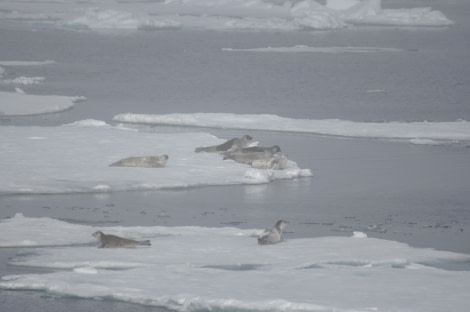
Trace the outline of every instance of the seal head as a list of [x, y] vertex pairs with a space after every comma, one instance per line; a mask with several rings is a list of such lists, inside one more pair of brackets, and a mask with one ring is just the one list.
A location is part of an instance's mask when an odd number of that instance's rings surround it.
[[275, 244], [283, 241], [283, 229], [287, 226], [288, 222], [284, 220], [279, 220], [274, 226], [265, 230], [264, 231], [258, 238], [258, 242], [260, 245]]

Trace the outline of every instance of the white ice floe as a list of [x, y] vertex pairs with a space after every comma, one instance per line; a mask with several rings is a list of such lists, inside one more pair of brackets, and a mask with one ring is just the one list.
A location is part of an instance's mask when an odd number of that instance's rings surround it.
[[33, 95], [25, 94], [19, 87], [16, 93], [10, 92], [0, 92], [0, 116], [34, 115], [39, 114], [51, 113], [63, 111], [70, 109], [74, 106], [74, 102], [78, 101], [82, 101], [86, 98], [80, 97], [75, 97], [52, 95]]
[[2, 83], [7, 84], [13, 84], [26, 86], [29, 85], [39, 84], [45, 81], [45, 77], [29, 77], [22, 76], [12, 79], [8, 79], [1, 81]]
[[401, 52], [404, 50], [393, 48], [369, 47], [316, 47], [301, 45], [296, 45], [291, 47], [275, 47], [253, 48], [240, 49], [232, 48], [222, 48], [222, 51], [229, 52], [262, 52], [285, 53], [335, 53], [333, 54], [342, 53], [374, 53], [397, 52]]
[[442, 26], [454, 24], [448, 20], [444, 14], [429, 7], [424, 8], [402, 9], [382, 9], [381, 0], [327, 0], [327, 6], [335, 11], [345, 23], [351, 24], [374, 25], [390, 25], [413, 26]]
[[150, 239], [153, 246], [128, 249], [99, 249], [91, 234], [99, 228], [73, 224], [46, 218], [30, 218], [17, 215], [0, 221], [0, 247], [25, 246], [25, 241], [34, 241], [39, 248], [21, 252], [10, 260], [10, 265], [55, 269], [53, 273], [11, 275], [1, 277], [0, 289], [40, 290], [64, 296], [125, 301], [137, 304], [165, 307], [177, 311], [232, 310], [243, 311], [396, 311], [435, 312], [447, 311], [450, 306], [454, 312], [466, 312], [470, 306], [466, 295], [470, 286], [470, 271], [452, 271], [444, 269], [446, 264], [470, 262], [470, 255], [410, 247], [404, 243], [364, 237], [326, 237], [290, 239], [278, 245], [259, 246], [255, 237], [262, 229], [245, 230], [234, 228], [179, 227], [101, 227], [102, 232], [137, 239]]
[[[194, 153], [195, 147], [219, 144], [225, 141], [206, 133], [147, 133], [109, 125], [101, 121], [85, 120], [57, 127], [22, 127], [6, 126], [0, 127], [1, 165], [0, 194], [13, 193], [59, 193], [82, 192], [101, 192], [127, 190], [140, 190], [189, 187], [211, 185], [252, 184], [268, 183], [273, 180], [311, 176], [310, 169], [300, 169], [294, 161], [288, 161], [287, 166], [284, 170], [257, 169], [225, 159], [218, 154]], [[167, 154], [169, 158], [164, 168], [143, 168], [109, 167], [111, 163], [126, 157], [160, 155]]]
[[422, 144], [426, 142], [434, 144], [446, 144], [453, 142], [466, 141], [470, 140], [470, 122], [466, 121], [444, 122], [385, 122], [381, 123], [371, 122], [357, 122], [335, 119], [316, 120], [310, 119], [293, 119], [270, 114], [240, 114], [218, 113], [174, 114], [153, 115], [125, 113], [117, 115], [112, 119], [120, 122], [186, 126], [242, 129], [289, 132], [307, 133], [337, 136], [371, 138], [398, 139], [405, 139], [409, 142]]
[[333, 54], [342, 53], [376, 53], [397, 52], [401, 52], [404, 50], [393, 48], [369, 47], [316, 47], [301, 45], [296, 45], [291, 47], [275, 47], [253, 48], [240, 49], [234, 48], [222, 48], [222, 51], [229, 52], [261, 52], [284, 53], [335, 53]]
[[328, 0], [325, 5], [320, 1], [306, 0], [302, 1], [290, 0], [184, 0], [150, 1], [122, 1], [92, 0], [90, 1], [59, 1], [60, 5], [52, 1], [13, 1], [5, 3], [0, 15], [0, 19], [17, 21], [30, 23], [34, 22], [36, 26], [42, 23], [64, 28], [97, 29], [136, 29], [151, 30], [179, 28], [183, 29], [250, 30], [294, 30], [317, 29], [336, 29], [353, 24], [370, 25], [421, 26], [445, 26], [454, 24], [444, 14], [431, 8], [384, 9], [380, 0]]

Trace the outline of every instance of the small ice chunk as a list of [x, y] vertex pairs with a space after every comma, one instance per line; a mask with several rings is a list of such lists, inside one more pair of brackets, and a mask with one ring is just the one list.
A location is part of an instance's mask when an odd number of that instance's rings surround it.
[[367, 238], [367, 234], [359, 231], [354, 231], [353, 234], [353, 236], [351, 237], [356, 238]]
[[84, 274], [97, 274], [98, 272], [98, 270], [94, 268], [90, 267], [78, 267], [80, 268], [76, 268], [73, 270], [75, 273]]

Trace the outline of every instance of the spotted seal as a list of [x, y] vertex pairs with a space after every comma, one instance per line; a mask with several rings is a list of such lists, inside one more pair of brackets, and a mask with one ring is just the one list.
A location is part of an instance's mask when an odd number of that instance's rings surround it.
[[284, 170], [287, 165], [287, 155], [282, 155], [279, 157], [273, 157], [268, 159], [264, 159], [256, 160], [251, 163], [251, 166], [258, 169], [263, 169]]
[[130, 248], [135, 247], [138, 245], [150, 246], [151, 244], [149, 240], [142, 241], [138, 241], [130, 239], [124, 238], [118, 236], [106, 234], [100, 231], [95, 232], [91, 235], [93, 236], [102, 244], [98, 247], [101, 248]]
[[270, 147], [258, 146], [256, 146], [246, 147], [239, 150], [240, 153], [262, 152], [271, 152], [274, 154], [281, 152], [281, 148], [277, 145], [274, 145]]
[[118, 161], [109, 165], [109, 166], [130, 167], [156, 168], [159, 168], [164, 167], [168, 159], [168, 155], [163, 155], [161, 156], [156, 156], [134, 157], [129, 157]]
[[249, 142], [253, 139], [250, 135], [245, 135], [241, 138], [234, 138], [227, 141], [221, 144], [212, 146], [204, 147], [197, 147], [195, 150], [196, 153], [205, 152], [210, 152], [227, 153], [234, 152], [248, 146]]
[[282, 234], [283, 234], [283, 230], [288, 223], [287, 221], [283, 220], [279, 220], [274, 226], [265, 230], [264, 231], [258, 238], [258, 243], [261, 245], [271, 244], [275, 244], [280, 242], [283, 241]]
[[280, 146], [275, 145], [271, 147], [257, 147], [257, 149], [251, 149], [254, 151], [250, 151], [251, 148], [247, 150], [239, 152], [233, 153], [228, 154], [223, 158], [224, 160], [231, 159], [237, 162], [251, 165], [254, 161], [261, 160], [267, 160], [273, 157], [274, 154], [280, 152]]

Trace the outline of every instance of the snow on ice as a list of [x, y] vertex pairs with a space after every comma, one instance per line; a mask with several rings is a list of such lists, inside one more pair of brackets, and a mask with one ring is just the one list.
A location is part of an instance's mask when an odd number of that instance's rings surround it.
[[380, 0], [327, 0], [325, 4], [311, 0], [298, 1], [288, 0], [221, 0], [217, 1], [207, 0], [130, 1], [117, 1], [93, 0], [84, 2], [80, 1], [12, 1], [4, 3], [4, 8], [0, 13], [0, 19], [33, 23], [37, 25], [44, 24], [62, 28], [83, 29], [138, 29], [147, 30], [170, 29], [267, 30], [337, 29], [351, 25], [438, 26], [446, 26], [454, 24], [444, 14], [431, 8], [397, 9], [384, 9]]
[[117, 115], [112, 119], [122, 122], [185, 126], [242, 129], [307, 133], [326, 135], [352, 137], [396, 139], [405, 139], [412, 143], [423, 144], [432, 144], [447, 143], [470, 140], [470, 123], [466, 121], [444, 122], [386, 122], [382, 123], [366, 122], [357, 122], [334, 119], [317, 120], [307, 119], [293, 119], [270, 114], [238, 114], [216, 113], [176, 114], [148, 115], [126, 113]]
[[[8, 126], [0, 127], [1, 164], [2, 178], [0, 182], [0, 194], [13, 193], [50, 193], [95, 192], [173, 188], [181, 188], [210, 185], [257, 184], [267, 183], [275, 179], [297, 178], [312, 175], [309, 169], [300, 169], [294, 161], [289, 160], [284, 170], [258, 169], [229, 160], [224, 160], [218, 155], [194, 152], [195, 147], [219, 144], [225, 141], [206, 133], [147, 133], [109, 125], [101, 121], [85, 120], [57, 127], [20, 127]], [[166, 166], [159, 169], [115, 167], [108, 167], [112, 162], [131, 156], [149, 156], [169, 154]]]
[[[20, 253], [10, 260], [10, 265], [54, 269], [58, 271], [45, 274], [28, 274], [4, 276], [0, 282], [0, 288], [37, 290], [85, 298], [105, 298], [184, 311], [231, 309], [246, 311], [409, 311], [421, 312], [445, 311], [450, 307], [457, 312], [468, 311], [467, 291], [470, 286], [470, 271], [445, 271], [443, 264], [470, 261], [470, 255], [416, 248], [398, 242], [369, 238], [362, 233], [355, 233], [350, 237], [325, 237], [290, 239], [277, 245], [259, 246], [255, 238], [263, 230], [255, 229], [188, 227], [108, 227], [102, 228], [73, 224], [47, 218], [29, 218], [17, 213], [17, 216], [0, 221], [0, 247], [36, 246], [33, 252]], [[98, 243], [91, 235], [95, 230], [135, 239], [150, 239], [153, 246], [128, 249], [97, 249]]]

